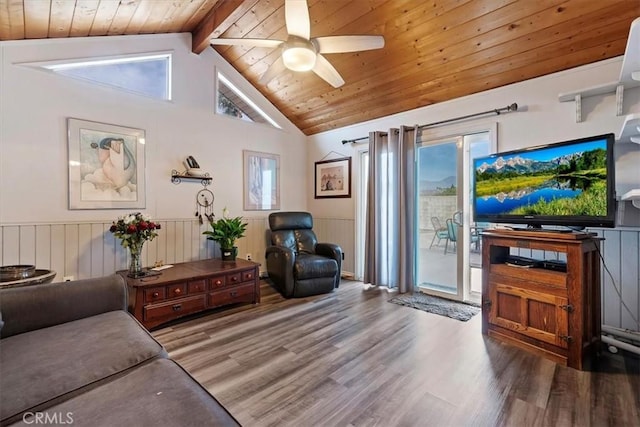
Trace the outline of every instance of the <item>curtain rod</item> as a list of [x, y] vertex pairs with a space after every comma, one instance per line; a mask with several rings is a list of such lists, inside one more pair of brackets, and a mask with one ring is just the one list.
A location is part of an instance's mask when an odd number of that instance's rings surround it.
[[[466, 119], [488, 114], [494, 114], [499, 115], [504, 112], [508, 112], [517, 111], [518, 107], [517, 103], [513, 103], [510, 105], [505, 107], [489, 110], [482, 112], [467, 115], [449, 119], [431, 123], [418, 126], [418, 129], [421, 129], [442, 124]], [[353, 143], [363, 140], [368, 140], [369, 136], [352, 139], [346, 140], [342, 140], [342, 144]]]

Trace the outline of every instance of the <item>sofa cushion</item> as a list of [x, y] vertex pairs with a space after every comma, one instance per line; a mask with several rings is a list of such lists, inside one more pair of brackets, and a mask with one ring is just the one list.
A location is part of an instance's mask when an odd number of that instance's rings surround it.
[[3, 422], [13, 417], [18, 417], [25, 411], [48, 406], [68, 397], [81, 388], [99, 381], [158, 356], [167, 357], [166, 350], [126, 311], [118, 310], [16, 335], [0, 340], [0, 389], [4, 391], [0, 408], [0, 420]]
[[[173, 361], [166, 359], [157, 359], [147, 364], [131, 370], [113, 381], [106, 382], [95, 388], [43, 411], [45, 416], [57, 417], [71, 424], [82, 426], [197, 426], [239, 426], [238, 422], [198, 383], [187, 373]], [[33, 425], [34, 418], [26, 418], [17, 425]]]
[[338, 267], [335, 260], [323, 256], [308, 254], [300, 254], [295, 258], [294, 269], [294, 276], [297, 280], [301, 280], [322, 277], [335, 277], [338, 271]]

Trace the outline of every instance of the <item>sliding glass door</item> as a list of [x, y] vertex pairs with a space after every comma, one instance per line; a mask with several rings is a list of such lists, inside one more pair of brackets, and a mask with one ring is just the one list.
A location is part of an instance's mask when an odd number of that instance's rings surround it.
[[416, 149], [417, 173], [416, 191], [417, 207], [417, 234], [416, 267], [417, 287], [423, 292], [453, 299], [475, 301], [479, 300], [481, 290], [480, 259], [481, 240], [476, 227], [472, 222], [471, 202], [471, 158], [491, 153], [490, 132], [478, 132], [441, 139], [422, 141]]

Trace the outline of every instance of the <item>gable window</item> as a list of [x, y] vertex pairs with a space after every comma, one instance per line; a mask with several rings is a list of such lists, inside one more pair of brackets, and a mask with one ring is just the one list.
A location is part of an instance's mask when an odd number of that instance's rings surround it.
[[41, 65], [45, 68], [66, 76], [116, 88], [162, 100], [171, 100], [171, 54], [158, 54], [156, 55], [132, 56], [96, 59]]
[[261, 109], [246, 95], [235, 86], [221, 73], [217, 73], [217, 82], [218, 86], [217, 95], [217, 102], [216, 113], [222, 114], [238, 118], [244, 121], [269, 124], [281, 130], [281, 127]]

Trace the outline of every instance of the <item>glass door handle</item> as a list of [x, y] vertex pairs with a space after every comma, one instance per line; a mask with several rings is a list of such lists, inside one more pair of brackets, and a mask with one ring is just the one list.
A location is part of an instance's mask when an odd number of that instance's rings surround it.
[[463, 225], [462, 220], [462, 211], [457, 211], [452, 215], [452, 219], [453, 221], [456, 225], [461, 226]]

